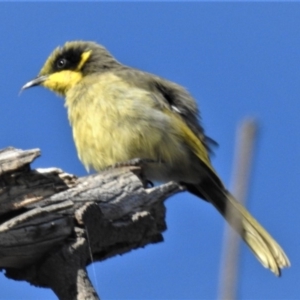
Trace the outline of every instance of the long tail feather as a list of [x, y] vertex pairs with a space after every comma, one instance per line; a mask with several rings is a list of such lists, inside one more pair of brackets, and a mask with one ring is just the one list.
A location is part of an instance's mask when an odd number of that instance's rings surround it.
[[[226, 219], [234, 229], [236, 229], [246, 243], [264, 267], [269, 268], [275, 275], [280, 276], [282, 268], [289, 267], [290, 265], [290, 261], [284, 251], [276, 241], [271, 236], [245, 208], [228, 192], [218, 184], [211, 182], [199, 186], [187, 186], [188, 190], [212, 203], [217, 209]], [[194, 192], [198, 189], [198, 193]], [[230, 210], [230, 214], [226, 213]]]
[[[241, 235], [244, 240], [251, 249], [256, 256], [263, 265], [264, 267], [268, 268], [278, 276], [280, 275], [280, 271], [282, 268], [290, 266], [290, 263], [288, 258], [283, 250], [280, 246], [271, 236], [256, 220], [242, 205], [227, 192], [223, 194], [227, 201], [227, 210], [229, 206], [233, 214], [239, 214], [241, 218]], [[212, 203], [216, 206], [214, 202]]]

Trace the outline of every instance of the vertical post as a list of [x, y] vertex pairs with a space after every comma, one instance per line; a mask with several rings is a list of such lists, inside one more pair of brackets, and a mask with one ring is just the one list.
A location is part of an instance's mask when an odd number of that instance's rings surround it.
[[[244, 206], [245, 204], [248, 193], [250, 180], [251, 170], [253, 163], [254, 149], [257, 138], [258, 126], [257, 121], [253, 119], [245, 119], [238, 128], [236, 142], [236, 146], [232, 182], [232, 188], [233, 194]], [[240, 238], [236, 232], [231, 229], [229, 225], [226, 225], [224, 235], [223, 255], [220, 278], [219, 299], [224, 300], [230, 300], [237, 299], [237, 290], [238, 266], [240, 247]], [[232, 212], [227, 210], [226, 214], [230, 218]]]

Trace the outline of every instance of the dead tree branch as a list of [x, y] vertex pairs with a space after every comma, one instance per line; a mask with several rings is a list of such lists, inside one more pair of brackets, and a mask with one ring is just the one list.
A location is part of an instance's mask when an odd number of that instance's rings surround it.
[[7, 278], [27, 281], [33, 285], [51, 288], [60, 299], [99, 299], [87, 275], [86, 266], [92, 261], [101, 261], [113, 256], [125, 253], [149, 244], [163, 241], [162, 232], [166, 229], [164, 200], [183, 189], [175, 183], [170, 183], [156, 187], [147, 188], [143, 185], [142, 174], [142, 167], [125, 167], [108, 170], [101, 173], [81, 178], [68, 174], [57, 168], [31, 170], [30, 163], [41, 154], [39, 149], [25, 151], [12, 148], [0, 149], [0, 268], [5, 269]]

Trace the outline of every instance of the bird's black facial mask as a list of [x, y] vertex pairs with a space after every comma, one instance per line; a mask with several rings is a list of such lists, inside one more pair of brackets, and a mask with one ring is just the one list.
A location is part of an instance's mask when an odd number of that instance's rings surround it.
[[78, 66], [80, 65], [81, 61], [84, 57], [82, 55], [86, 52], [84, 52], [79, 49], [68, 49], [68, 50], [57, 57], [54, 61], [52, 67], [53, 72], [57, 72], [63, 70], [78, 70]]
[[73, 49], [68, 49], [68, 51], [61, 53], [57, 52], [55, 57], [51, 57], [45, 64], [40, 73], [38, 77], [25, 84], [22, 88], [22, 90], [29, 88], [34, 86], [41, 85], [55, 92], [60, 95], [65, 96], [68, 90], [71, 88], [82, 79], [83, 75], [81, 71], [82, 68], [90, 57], [92, 51], [90, 50], [84, 52], [80, 51], [76, 51]]

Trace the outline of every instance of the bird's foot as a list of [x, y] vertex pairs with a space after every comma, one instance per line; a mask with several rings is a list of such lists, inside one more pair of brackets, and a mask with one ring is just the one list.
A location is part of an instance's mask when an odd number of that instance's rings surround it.
[[156, 163], [158, 162], [152, 159], [145, 159], [139, 158], [135, 158], [124, 162], [119, 162], [109, 167], [110, 168], [116, 168], [130, 166], [139, 166], [141, 167], [146, 164], [152, 163]]
[[[150, 159], [135, 158], [124, 162], [118, 162], [104, 169], [106, 170], [115, 169], [113, 168], [130, 167], [141, 167], [142, 170], [143, 165], [147, 164], [156, 163], [158, 162], [156, 160]], [[144, 187], [153, 187], [154, 185], [152, 182], [144, 177], [143, 174], [140, 174], [140, 177], [143, 183]]]

